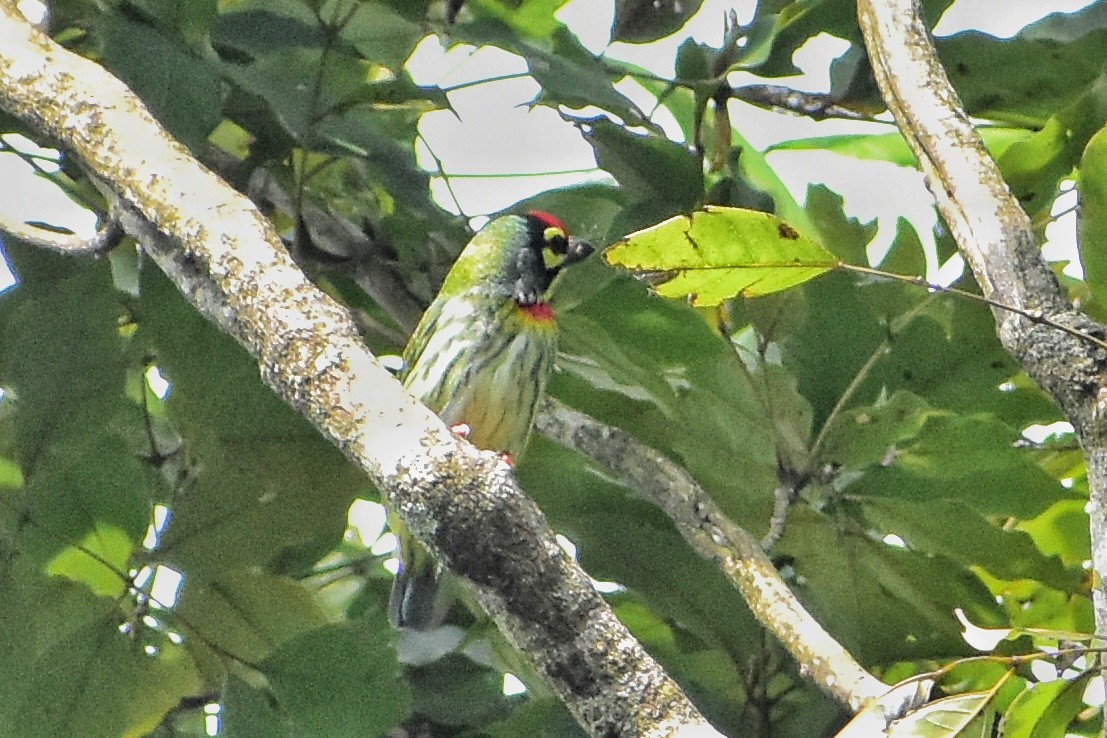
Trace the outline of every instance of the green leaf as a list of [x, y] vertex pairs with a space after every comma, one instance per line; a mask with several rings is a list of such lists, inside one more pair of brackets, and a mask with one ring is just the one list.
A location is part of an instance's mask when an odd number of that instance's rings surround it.
[[373, 624], [362, 621], [327, 625], [304, 633], [281, 647], [260, 665], [268, 680], [274, 703], [273, 708], [283, 722], [286, 735], [307, 738], [318, 736], [358, 738], [368, 735], [384, 735], [410, 714], [412, 702], [411, 688], [400, 677], [399, 665], [390, 641], [392, 633], [381, 615]]
[[890, 451], [886, 462], [874, 466], [846, 490], [849, 495], [897, 498], [921, 503], [940, 499], [961, 500], [985, 515], [1027, 518], [1040, 513], [1051, 504], [1068, 496], [1067, 492], [1013, 445], [1019, 434], [991, 418], [948, 414], [931, 416], [916, 437]]
[[879, 464], [899, 445], [917, 436], [929, 418], [940, 413], [929, 406], [923, 399], [902, 389], [888, 398], [881, 398], [872, 406], [856, 408], [838, 415], [826, 433], [821, 448], [820, 460], [850, 470], [856, 470]]
[[1070, 499], [1057, 502], [1035, 518], [1021, 522], [1018, 527], [1030, 535], [1039, 549], [1045, 554], [1058, 556], [1066, 566], [1080, 566], [1087, 558], [1088, 553], [1091, 549], [1090, 532], [1090, 523], [1084, 499]]
[[326, 44], [326, 33], [308, 4], [295, 0], [246, 0], [231, 5], [219, 15], [213, 31], [213, 44], [217, 47], [231, 48], [254, 58], [299, 48], [320, 48]]
[[[644, 115], [633, 102], [614, 87], [612, 74], [608, 69], [604, 60], [596, 56], [581, 44], [578, 38], [559, 23], [548, 38], [524, 38], [515, 34], [505, 25], [489, 18], [483, 18], [472, 22], [455, 25], [451, 31], [451, 39], [479, 45], [493, 45], [515, 54], [526, 60], [530, 73], [542, 88], [536, 102], [556, 108], [562, 105], [577, 109], [595, 106], [614, 114], [630, 125], [642, 126], [656, 132], [659, 128]], [[499, 0], [486, 0], [485, 6], [494, 4]], [[544, 0], [531, 0], [536, 4]]]
[[207, 580], [186, 576], [175, 611], [179, 627], [189, 637], [188, 648], [199, 653], [213, 649], [217, 654], [256, 664], [299, 635], [326, 624], [325, 614], [306, 588], [294, 580], [253, 571], [237, 570]]
[[96, 595], [118, 597], [124, 593], [128, 563], [135, 543], [126, 532], [105, 523], [95, 522], [94, 530], [78, 543], [65, 549], [51, 560], [44, 571], [51, 576], [58, 576], [86, 584]]
[[716, 567], [693, 553], [663, 513], [645, 502], [633, 498], [633, 492], [604, 478], [580, 457], [540, 437], [533, 440], [519, 469], [520, 484], [535, 498], [554, 526], [577, 545], [582, 565], [594, 578], [618, 582], [636, 591], [655, 613], [675, 622], [707, 644], [742, 650], [757, 642], [759, 630], [735, 589]]
[[135, 636], [121, 633], [122, 614], [113, 599], [95, 597], [87, 587], [58, 579], [15, 580], [6, 574], [0, 584], [0, 719], [5, 726], [22, 726], [37, 736], [63, 738], [77, 735], [95, 738], [148, 735], [183, 697], [197, 694], [201, 688], [194, 664], [181, 649], [159, 634], [142, 634], [149, 648], [136, 648]]
[[[39, 571], [68, 546], [77, 545], [95, 532], [109, 529], [130, 537], [132, 549], [143, 539], [149, 519], [151, 496], [162, 493], [164, 483], [138, 456], [149, 451], [139, 412], [123, 393], [127, 358], [119, 328], [122, 310], [107, 263], [91, 264], [11, 244], [6, 249], [20, 284], [0, 297], [0, 383], [12, 393], [5, 400], [5, 419], [0, 425], [0, 447], [20, 468], [24, 486], [0, 490], [5, 509], [16, 511], [2, 534], [16, 549], [20, 564]], [[84, 571], [101, 586], [108, 586], [108, 579]], [[125, 544], [109, 546], [116, 554]]]
[[438, 723], [453, 726], [479, 725], [502, 718], [507, 712], [507, 701], [503, 693], [503, 674], [458, 654], [451, 654], [428, 665], [411, 671], [410, 677], [415, 709], [418, 714]]
[[588, 121], [583, 133], [585, 139], [594, 149], [599, 166], [611, 174], [634, 200], [651, 203], [658, 215], [690, 210], [697, 204], [703, 193], [703, 181], [702, 166], [698, 158], [685, 146], [656, 135], [631, 133], [623, 127], [602, 119]]
[[998, 717], [989, 707], [994, 697], [993, 692], [979, 692], [954, 695], [930, 702], [891, 724], [887, 731], [888, 738], [991, 738]]
[[875, 219], [865, 223], [845, 215], [843, 197], [823, 185], [810, 185], [806, 194], [805, 207], [816, 231], [811, 237], [818, 236], [820, 241], [846, 262], [856, 264], [868, 264], [867, 245], [877, 236], [878, 224]]
[[583, 738], [587, 735], [561, 702], [553, 697], [534, 697], [512, 711], [510, 716], [503, 720], [484, 726], [481, 732], [493, 738], [516, 738], [521, 735], [536, 738]]
[[281, 401], [259, 378], [257, 364], [241, 347], [202, 318], [161, 274], [145, 269], [137, 341], [153, 354], [173, 389], [166, 403], [170, 420], [175, 423], [194, 462], [187, 494], [179, 495], [158, 546], [159, 555], [182, 574], [209, 577], [233, 567], [285, 563], [291, 555], [301, 566], [312, 562], [337, 542], [345, 528], [348, 505], [359, 494], [373, 495], [367, 479], [297, 413]]
[[971, 649], [964, 641], [952, 610], [960, 607], [972, 621], [988, 627], [1005, 624], [993, 598], [974, 574], [941, 556], [932, 556], [883, 544], [862, 533], [854, 532], [844, 516], [824, 514], [798, 504], [790, 509], [784, 535], [774, 548], [773, 556], [792, 565], [794, 590], [812, 613], [862, 664], [883, 664], [900, 660], [942, 658], [971, 653]]
[[[903, 167], [916, 167], [916, 159], [901, 134], [896, 132], [884, 134], [845, 134], [784, 141], [770, 146], [765, 151], [827, 151], [862, 160], [887, 161]], [[998, 158], [1012, 145], [1025, 141], [1032, 133], [1022, 128], [994, 127], [990, 126], [977, 129], [992, 156]]]
[[1002, 174], [1031, 217], [1036, 220], [1048, 214], [1056, 197], [1060, 181], [1070, 176], [1090, 138], [1107, 120], [1107, 73], [1093, 81], [1079, 98], [1049, 118], [1040, 129], [1024, 141], [1014, 144], [998, 161]]
[[609, 264], [625, 267], [648, 282], [660, 294], [667, 297], [687, 298], [695, 305], [714, 305], [738, 295], [757, 296], [769, 294], [801, 284], [834, 268], [838, 262], [829, 252], [771, 214], [732, 208], [708, 206], [690, 216], [676, 216], [653, 227], [631, 235], [608, 249], [604, 255]]
[[1081, 212], [1079, 223], [1079, 244], [1085, 279], [1096, 298], [1107, 305], [1107, 125], [1092, 136], [1083, 152], [1077, 184], [1080, 198]]
[[966, 567], [979, 566], [995, 576], [1006, 580], [1033, 579], [1063, 591], [1074, 592], [1079, 590], [1083, 573], [1077, 568], [1065, 570], [1058, 559], [1046, 556], [1036, 548], [1031, 538], [1021, 531], [1001, 529], [988, 522], [984, 517], [960, 500], [943, 500], [920, 502], [889, 499], [868, 499], [864, 505], [864, 515], [878, 535], [896, 534], [910, 549], [934, 555], [943, 555]]
[[478, 14], [497, 18], [522, 36], [537, 38], [546, 38], [563, 29], [563, 25], [556, 19], [555, 14], [569, 0], [469, 0], [466, 7]]
[[[1038, 128], [1060, 109], [1069, 105], [1100, 75], [1107, 60], [1107, 14], [1098, 2], [1073, 14], [1055, 14], [1027, 27], [1012, 39], [1000, 39], [975, 31], [963, 32], [938, 41], [938, 51], [951, 79], [970, 115]], [[1076, 34], [1067, 31], [1062, 37], [1050, 30], [1050, 24], [1060, 19], [1069, 21]]]
[[[385, 3], [377, 2], [363, 2], [357, 4], [352, 16], [347, 19], [340, 29], [339, 38], [348, 43], [362, 55], [362, 59], [394, 69], [401, 68], [425, 33], [420, 25], [405, 18]], [[336, 3], [336, 11], [346, 12], [346, 3]]]
[[1003, 738], [1063, 738], [1067, 733], [1067, 729], [1080, 712], [1087, 708], [1083, 696], [1089, 681], [1094, 675], [1095, 671], [1087, 671], [1075, 679], [1059, 679], [1049, 682], [1036, 684], [1021, 693], [1008, 707], [1003, 718]]
[[629, 43], [650, 43], [677, 32], [700, 8], [703, 0], [664, 0], [660, 2], [653, 0], [616, 0], [611, 40]]
[[181, 42], [145, 25], [133, 22], [117, 13], [103, 18], [103, 63], [141, 97], [151, 111], [174, 136], [195, 151], [201, 149], [221, 118], [221, 86], [215, 68]]
[[[686, 305], [650, 298], [642, 286], [625, 277], [612, 281], [559, 319], [559, 370], [550, 382], [552, 394], [604, 422], [620, 427], [684, 465], [730, 514], [753, 529], [766, 525], [771, 513], [771, 493], [777, 482], [777, 460], [773, 432], [757, 386], [731, 345], [711, 330], [700, 315]], [[611, 271], [597, 264], [597, 271]]]

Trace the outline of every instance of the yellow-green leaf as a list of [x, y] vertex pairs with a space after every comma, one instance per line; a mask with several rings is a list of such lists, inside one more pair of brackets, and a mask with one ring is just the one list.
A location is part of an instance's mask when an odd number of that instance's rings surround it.
[[662, 296], [688, 299], [696, 306], [711, 306], [739, 295], [762, 296], [798, 285], [838, 266], [836, 258], [820, 245], [775, 216], [764, 212], [708, 205], [704, 210], [671, 218], [659, 224], [630, 235], [613, 245], [604, 255], [608, 263], [625, 268], [648, 283]]
[[51, 560], [46, 569], [46, 574], [62, 577], [85, 584], [95, 593], [102, 596], [119, 596], [124, 588], [123, 573], [128, 570], [128, 561], [133, 549], [133, 542], [126, 532], [115, 526], [97, 522], [93, 531], [89, 532], [79, 544], [67, 547]]
[[1107, 302], [1107, 126], [1091, 137], [1084, 151], [1077, 180], [1081, 209], [1079, 243], [1086, 281], [1093, 294], [1102, 303]]

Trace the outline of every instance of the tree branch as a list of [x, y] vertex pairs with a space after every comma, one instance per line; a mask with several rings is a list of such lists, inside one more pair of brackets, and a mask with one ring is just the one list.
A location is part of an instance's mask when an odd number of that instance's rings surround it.
[[[1068, 306], [1054, 277], [1041, 257], [1030, 220], [1014, 198], [970, 122], [937, 57], [917, 0], [858, 0], [859, 21], [881, 94], [920, 164], [939, 209], [986, 298], [1103, 339], [1107, 329]], [[1030, 375], [1058, 403], [1078, 433], [1087, 457], [1092, 533], [1092, 560], [1098, 575], [1093, 595], [1098, 633], [1107, 633], [1107, 504], [1107, 354], [1094, 345], [1015, 312], [993, 309], [1000, 340]]]
[[748, 84], [729, 89], [729, 97], [766, 109], [775, 109], [802, 115], [818, 121], [832, 118], [855, 120], [873, 120], [872, 116], [844, 106], [832, 95], [821, 93], [804, 92], [780, 85], [764, 84]]
[[740, 592], [756, 618], [779, 639], [798, 662], [802, 671], [831, 696], [848, 705], [855, 712], [890, 688], [868, 672], [803, 608], [755, 539], [729, 519], [690, 475], [663, 455], [616, 428], [611, 427], [549, 398], [537, 420], [537, 429], [546, 436], [599, 462], [638, 494], [665, 511], [684, 538], [700, 556], [715, 563]]
[[238, 341], [257, 359], [262, 379], [367, 473], [414, 532], [456, 572], [469, 579], [476, 598], [589, 732], [605, 736], [717, 735], [675, 684], [621, 624], [590, 584], [586, 574], [561, 550], [540, 511], [518, 487], [509, 468], [493, 453], [481, 452], [457, 439], [434, 414], [411, 398], [363, 345], [348, 311], [314, 287], [289, 258], [272, 226], [248, 200], [197, 162], [185, 148], [170, 138], [134, 95], [101, 67], [60, 47], [25, 21], [13, 0], [0, 0], [0, 106], [72, 152], [111, 189], [120, 204], [120, 221], [200, 312]]

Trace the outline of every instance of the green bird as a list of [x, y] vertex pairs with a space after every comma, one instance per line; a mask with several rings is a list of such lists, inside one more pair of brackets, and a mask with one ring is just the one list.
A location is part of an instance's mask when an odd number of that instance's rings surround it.
[[[594, 248], [584, 241], [570, 237], [563, 222], [548, 213], [533, 211], [524, 216], [506, 215], [492, 220], [472, 238], [460, 255], [405, 348], [401, 378], [408, 390], [478, 448], [504, 453], [517, 460], [524, 450], [558, 350], [555, 315], [546, 300], [550, 287], [562, 269], [589, 256]], [[399, 540], [399, 565], [389, 605], [389, 617], [395, 626], [419, 630], [436, 626], [444, 612], [437, 563], [393, 515], [390, 523]]]

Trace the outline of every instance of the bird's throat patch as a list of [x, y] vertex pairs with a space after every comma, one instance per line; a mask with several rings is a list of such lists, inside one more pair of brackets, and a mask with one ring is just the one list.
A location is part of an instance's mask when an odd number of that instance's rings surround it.
[[529, 305], [520, 305], [519, 310], [531, 319], [540, 322], [549, 322], [554, 320], [555, 316], [549, 304], [545, 302], [539, 302]]

